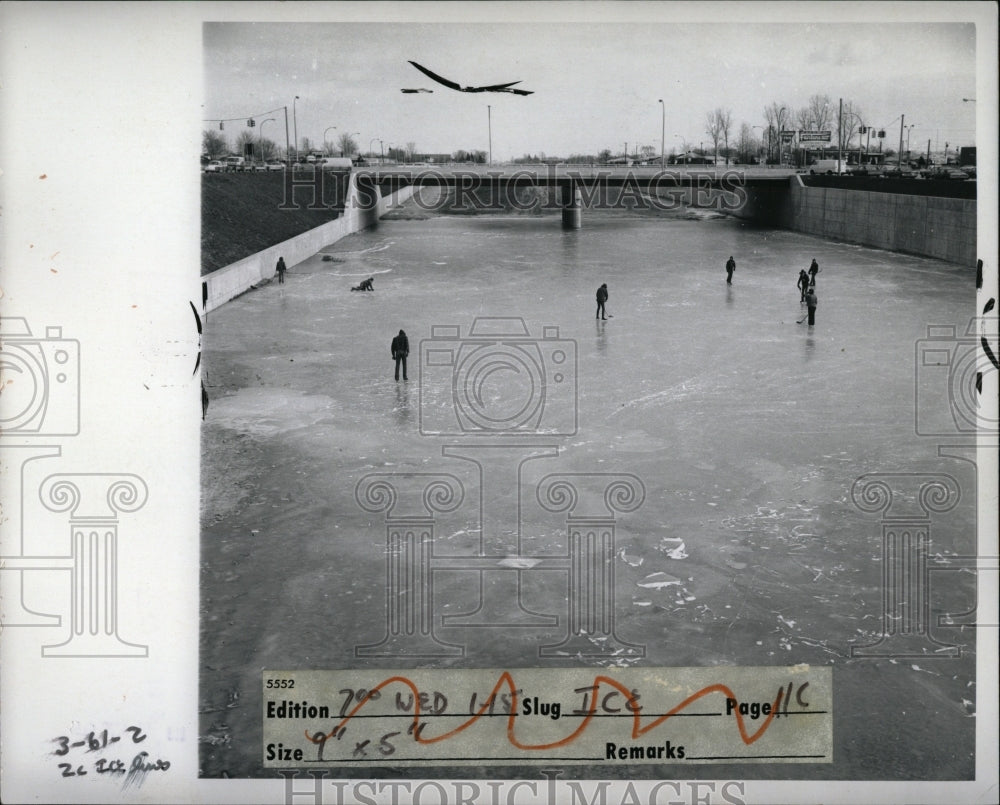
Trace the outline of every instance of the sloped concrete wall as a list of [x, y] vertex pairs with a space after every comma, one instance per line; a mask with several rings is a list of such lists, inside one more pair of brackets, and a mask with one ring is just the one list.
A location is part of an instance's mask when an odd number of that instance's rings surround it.
[[776, 226], [822, 237], [935, 258], [972, 266], [976, 261], [976, 200], [932, 196], [805, 186], [799, 177], [792, 176], [787, 189], [777, 192], [769, 188], [747, 188], [747, 203], [732, 214], [765, 225]]
[[[364, 203], [358, 188], [357, 176], [352, 174], [348, 196], [343, 214], [334, 220], [221, 268], [202, 277], [203, 292], [207, 292], [205, 310], [210, 311], [250, 289], [253, 285], [273, 276], [278, 258], [283, 257], [289, 268], [312, 256], [325, 246], [353, 233], [374, 225], [389, 206], [404, 202], [412, 196], [414, 188], [408, 187], [384, 197], [380, 197], [375, 205]], [[377, 195], [376, 188], [367, 188], [369, 198]]]

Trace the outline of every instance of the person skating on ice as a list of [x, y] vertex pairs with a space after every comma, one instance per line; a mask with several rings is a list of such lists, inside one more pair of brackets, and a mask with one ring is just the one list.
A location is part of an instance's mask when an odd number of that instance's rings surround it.
[[599, 318], [605, 321], [605, 304], [609, 297], [606, 283], [600, 286], [596, 292], [597, 310], [595, 318]]
[[727, 278], [727, 284], [732, 285], [732, 280], [733, 274], [736, 268], [736, 263], [733, 256], [731, 255], [728, 260], [726, 264]]
[[799, 274], [797, 286], [800, 290], [800, 302], [804, 303], [805, 299], [810, 283], [809, 275], [803, 268]]
[[391, 353], [395, 363], [395, 381], [399, 380], [400, 363], [402, 363], [403, 375], [404, 381], [408, 380], [407, 373], [406, 361], [409, 351], [408, 337], [401, 328], [398, 334], [392, 341], [391, 346]]
[[814, 285], [810, 285], [805, 297], [808, 311], [808, 322], [809, 326], [813, 326], [815, 323], [815, 314], [818, 301]]

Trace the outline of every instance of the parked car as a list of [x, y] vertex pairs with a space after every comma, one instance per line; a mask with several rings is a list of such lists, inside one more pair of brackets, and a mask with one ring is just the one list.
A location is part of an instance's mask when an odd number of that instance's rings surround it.
[[280, 161], [274, 160], [266, 163], [266, 171], [280, 171], [285, 169], [285, 164]]
[[353, 166], [353, 160], [349, 157], [325, 157], [317, 159], [314, 163], [316, 167], [320, 167], [326, 169], [350, 170]]
[[227, 171], [243, 172], [246, 168], [246, 162], [244, 157], [236, 156], [230, 156], [225, 158], [224, 164]]
[[223, 163], [219, 160], [212, 160], [207, 163], [202, 165], [202, 172], [221, 172], [225, 169]]
[[905, 166], [901, 168], [895, 164], [887, 167], [878, 175], [882, 178], [921, 178], [921, 172], [912, 170]]
[[970, 174], [963, 170], [950, 166], [940, 166], [928, 170], [924, 173], [928, 178], [945, 179], [964, 180], [970, 178]]
[[847, 164], [846, 160], [830, 159], [819, 159], [809, 166], [808, 170], [810, 174], [844, 175], [848, 173]]

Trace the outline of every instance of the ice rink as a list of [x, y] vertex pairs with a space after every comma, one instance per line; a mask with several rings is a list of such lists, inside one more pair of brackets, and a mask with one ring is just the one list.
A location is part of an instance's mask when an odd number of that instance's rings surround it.
[[[925, 595], [934, 623], [911, 642], [924, 656], [853, 657], [851, 649], [875, 644], [885, 629], [881, 515], [859, 510], [850, 493], [857, 479], [869, 473], [947, 475], [961, 492], [959, 504], [931, 520], [932, 560], [976, 553], [974, 464], [937, 453], [943, 438], [918, 434], [919, 424], [948, 407], [948, 370], [916, 360], [930, 325], [954, 325], [961, 336], [975, 311], [974, 268], [822, 240], [709, 215], [662, 218], [585, 211], [582, 230], [563, 232], [556, 217], [486, 217], [386, 220], [289, 269], [285, 283], [263, 286], [209, 313], [204, 336], [205, 381], [211, 400], [202, 433], [201, 718], [203, 776], [260, 776], [261, 669], [331, 668], [787, 665], [831, 665], [835, 672], [833, 764], [620, 768], [620, 775], [897, 780], [968, 779], [974, 775], [975, 630], [935, 625], [976, 605], [972, 573], [938, 573]], [[462, 503], [434, 519], [434, 556], [492, 558], [497, 569], [483, 572], [441, 564], [428, 607], [441, 656], [420, 658], [373, 653], [388, 629], [385, 520], [356, 500], [356, 485], [370, 474], [391, 474], [403, 490], [418, 473], [452, 475], [463, 489]], [[567, 572], [546, 559], [567, 553], [566, 516], [541, 506], [537, 486], [550, 474], [571, 474], [582, 499], [600, 495], [602, 479], [638, 478], [642, 505], [615, 513], [614, 650], [563, 648], [569, 622]], [[456, 402], [451, 386], [464, 356], [490, 340], [470, 335], [475, 320], [522, 322], [529, 336], [475, 374], [478, 397]], [[819, 262], [817, 324], [808, 328], [795, 280], [814, 258]], [[409, 381], [394, 381], [389, 342], [403, 328], [410, 339]], [[606, 281], [608, 320], [595, 322], [595, 290]], [[731, 254], [738, 263], [732, 286], [727, 286], [724, 265]], [[373, 294], [348, 290], [373, 276]], [[511, 421], [515, 438], [488, 424]], [[585, 766], [566, 774], [594, 776]]]

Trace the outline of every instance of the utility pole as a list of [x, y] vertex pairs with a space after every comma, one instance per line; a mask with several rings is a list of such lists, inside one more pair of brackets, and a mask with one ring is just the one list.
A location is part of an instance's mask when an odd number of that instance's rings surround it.
[[491, 107], [492, 106], [488, 105], [488, 122], [489, 144], [489, 165], [492, 166], [492, 145], [491, 122]]
[[897, 166], [901, 171], [901, 155], [903, 147], [903, 135], [905, 119], [905, 115], [902, 115], [901, 118], [900, 131], [899, 146], [899, 150], [897, 156]]
[[838, 126], [838, 160], [837, 171], [839, 175], [842, 169], [843, 132], [842, 122], [843, 110], [843, 101], [841, 97], [839, 101]]

